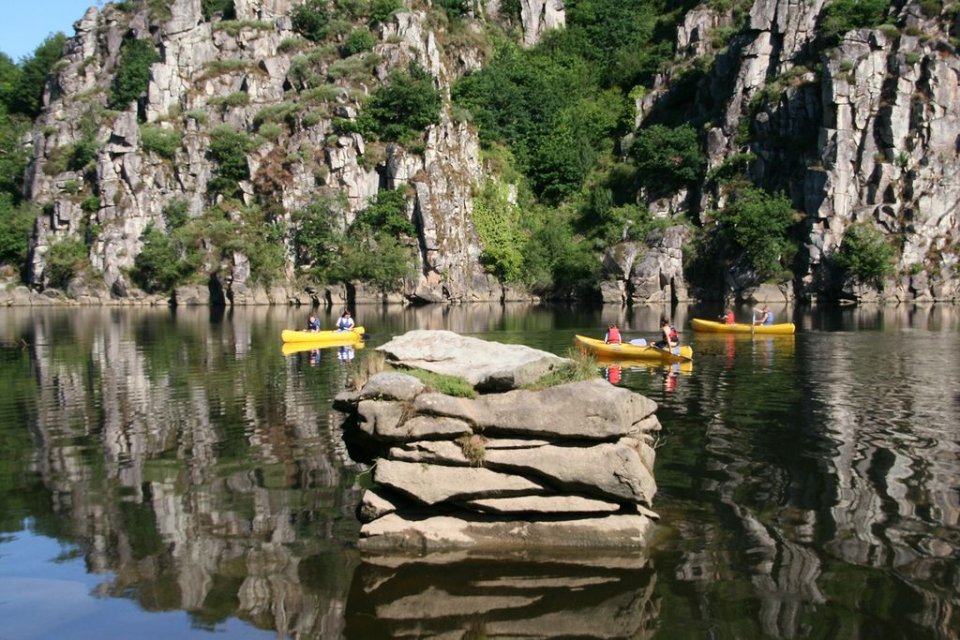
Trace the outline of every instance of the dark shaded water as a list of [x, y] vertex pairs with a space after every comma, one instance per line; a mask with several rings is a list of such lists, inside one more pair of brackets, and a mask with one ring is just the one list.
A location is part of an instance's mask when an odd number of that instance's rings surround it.
[[[794, 313], [800, 332], [787, 339], [685, 335], [697, 354], [692, 368], [604, 365], [607, 379], [656, 399], [664, 429], [658, 450], [656, 507], [665, 522], [651, 552], [500, 557], [454, 553], [411, 559], [360, 556], [354, 549], [357, 527], [352, 511], [366, 477], [345, 456], [329, 400], [377, 344], [411, 328], [439, 328], [566, 353], [576, 332], [597, 335], [608, 320], [619, 320], [629, 335], [652, 335], [661, 309], [595, 310], [474, 305], [400, 310], [358, 309], [358, 319], [371, 331], [369, 345], [344, 362], [337, 350], [282, 356], [278, 332], [305, 323], [305, 311], [267, 308], [232, 312], [92, 309], [4, 310], [0, 320], [0, 638], [205, 637], [214, 632], [229, 638], [289, 637], [666, 637], [958, 637], [960, 629], [960, 312], [952, 306], [812, 310]], [[717, 309], [679, 309], [673, 315], [679, 327], [694, 315], [715, 315]]]

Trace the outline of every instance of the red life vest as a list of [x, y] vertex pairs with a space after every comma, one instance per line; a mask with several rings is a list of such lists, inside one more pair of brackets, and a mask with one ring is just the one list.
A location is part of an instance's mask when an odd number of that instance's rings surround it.
[[622, 341], [618, 327], [612, 327], [608, 329], [606, 340], [609, 343], [614, 344], [618, 344], [622, 342]]
[[679, 343], [679, 337], [678, 333], [672, 325], [670, 328], [669, 339], [671, 343]]

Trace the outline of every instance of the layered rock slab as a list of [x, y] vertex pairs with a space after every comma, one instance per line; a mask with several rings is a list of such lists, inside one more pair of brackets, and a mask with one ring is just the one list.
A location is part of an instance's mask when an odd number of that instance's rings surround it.
[[[458, 375], [485, 392], [474, 398], [446, 396], [400, 370], [373, 375], [359, 391], [339, 395], [334, 406], [345, 413], [345, 436], [354, 435], [373, 452], [375, 489], [367, 490], [357, 511], [362, 523], [360, 547], [369, 550], [413, 550], [541, 548], [642, 548], [658, 516], [651, 510], [657, 486], [653, 474], [656, 438], [660, 429], [654, 401], [596, 378], [535, 391], [512, 388], [535, 371], [549, 372], [564, 364], [563, 359], [526, 347], [466, 339], [449, 332], [417, 331], [390, 341], [386, 359], [401, 367], [424, 366], [435, 373]], [[447, 359], [456, 352], [464, 362]], [[492, 388], [510, 389], [500, 393], [489, 393]], [[498, 354], [492, 364], [489, 354]]]

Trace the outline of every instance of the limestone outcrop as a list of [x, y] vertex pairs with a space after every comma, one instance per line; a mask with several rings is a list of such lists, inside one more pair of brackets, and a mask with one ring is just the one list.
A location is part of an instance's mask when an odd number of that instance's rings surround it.
[[[474, 397], [456, 397], [435, 392], [415, 377], [397, 370], [374, 374], [359, 391], [340, 394], [334, 406], [344, 413], [345, 437], [358, 456], [372, 461], [375, 487], [365, 492], [359, 509], [362, 548], [392, 550], [505, 547], [643, 547], [657, 517], [651, 509], [656, 491], [654, 445], [660, 428], [654, 401], [597, 378], [534, 391], [514, 388], [501, 393], [484, 393]], [[397, 338], [380, 349], [389, 354], [404, 353], [403, 367], [432, 366], [431, 352], [457, 353], [462, 372], [481, 371], [485, 352], [498, 353], [519, 372], [527, 372], [530, 359], [552, 361], [550, 355], [521, 346], [464, 339], [451, 332], [418, 332]], [[498, 372], [498, 380], [512, 379], [516, 387], [525, 376], [504, 374], [505, 367]], [[488, 380], [482, 373], [470, 379], [478, 389]], [[456, 370], [451, 362], [444, 362], [445, 373]]]

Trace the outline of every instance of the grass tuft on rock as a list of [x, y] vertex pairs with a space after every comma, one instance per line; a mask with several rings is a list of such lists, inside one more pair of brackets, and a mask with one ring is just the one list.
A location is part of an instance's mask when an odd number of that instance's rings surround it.
[[475, 398], [478, 394], [472, 385], [465, 379], [461, 377], [436, 373], [419, 369], [403, 369], [404, 372], [417, 378], [426, 385], [429, 390], [447, 395], [458, 397]]
[[589, 354], [570, 348], [565, 355], [571, 362], [561, 366], [532, 383], [523, 387], [524, 389], [535, 391], [559, 385], [596, 378], [600, 376], [597, 360]]
[[455, 443], [459, 445], [465, 458], [475, 467], [483, 466], [485, 458], [485, 450], [486, 438], [478, 434], [464, 435], [456, 439]]

